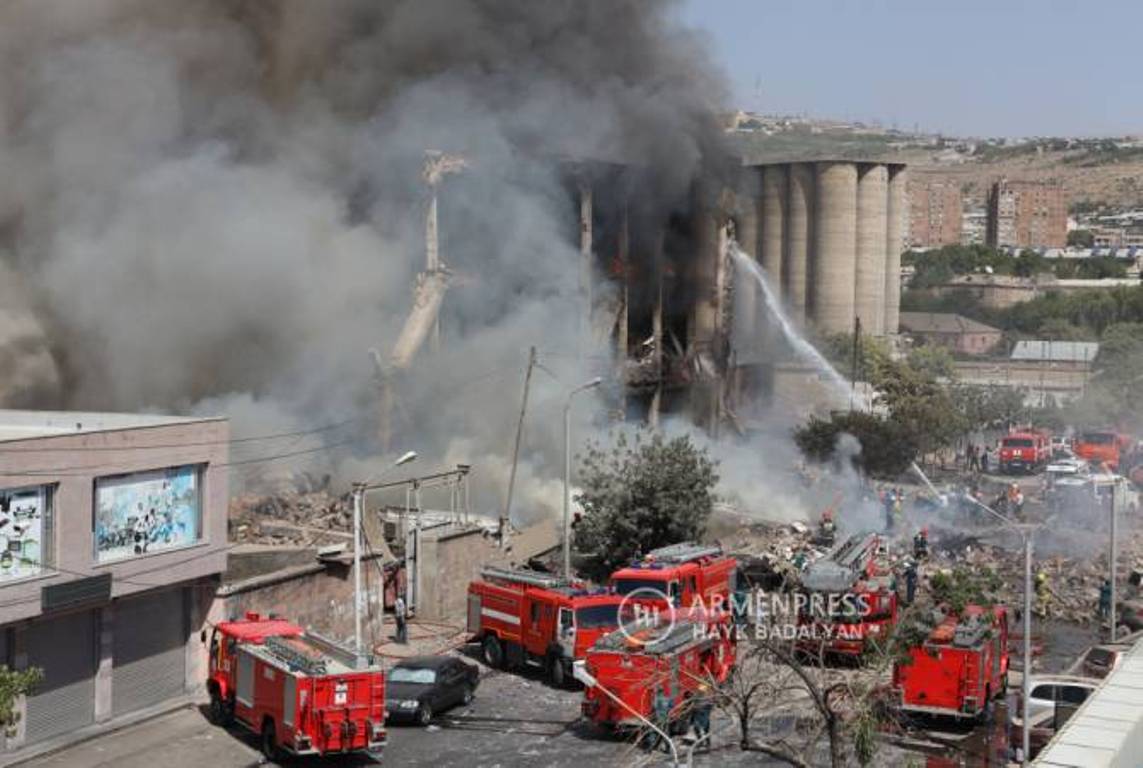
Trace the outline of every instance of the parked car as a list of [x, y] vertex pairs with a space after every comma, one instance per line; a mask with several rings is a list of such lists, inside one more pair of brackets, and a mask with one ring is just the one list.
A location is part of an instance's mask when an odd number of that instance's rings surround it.
[[[1033, 728], [1043, 727], [1056, 728], [1075, 712], [1100, 684], [1100, 680], [1085, 677], [1066, 675], [1033, 675], [1030, 682], [1030, 696], [1027, 708]], [[1014, 727], [1020, 724], [1024, 707], [1020, 705], [1011, 717]]]
[[1103, 679], [1119, 665], [1125, 655], [1134, 646], [1127, 644], [1115, 643], [1099, 645], [1090, 648], [1084, 656], [1081, 669], [1083, 675], [1098, 679]]
[[471, 702], [479, 680], [479, 672], [476, 666], [450, 656], [424, 656], [405, 659], [393, 666], [386, 675], [385, 698], [388, 721], [411, 721], [419, 725], [428, 725], [435, 715], [457, 705], [466, 705]]

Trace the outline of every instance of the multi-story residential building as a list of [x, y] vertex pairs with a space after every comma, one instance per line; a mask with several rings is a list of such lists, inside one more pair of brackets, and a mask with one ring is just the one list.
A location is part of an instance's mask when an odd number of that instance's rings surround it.
[[1066, 246], [1067, 222], [1067, 205], [1066, 192], [1060, 183], [1049, 181], [1018, 181], [1002, 180], [993, 184], [989, 192], [987, 204], [988, 212], [986, 242], [989, 246], [1025, 248], [1048, 247], [1062, 247]]
[[959, 185], [952, 181], [946, 180], [916, 178], [908, 180], [907, 189], [909, 201], [909, 226], [908, 245], [918, 247], [933, 247], [961, 243], [962, 215], [962, 197]]
[[206, 649], [198, 639], [227, 560], [228, 424], [225, 420], [115, 414], [0, 410], [0, 662], [14, 669], [40, 668], [44, 680], [18, 702], [19, 724], [3, 742], [4, 752], [34, 749], [74, 739], [109, 722], [120, 722], [186, 695], [205, 680]]

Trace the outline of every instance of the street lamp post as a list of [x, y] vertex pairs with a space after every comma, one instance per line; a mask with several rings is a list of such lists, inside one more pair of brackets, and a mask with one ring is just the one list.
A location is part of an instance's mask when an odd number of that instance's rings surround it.
[[563, 546], [564, 578], [571, 580], [570, 532], [570, 476], [571, 472], [570, 429], [570, 417], [572, 401], [576, 394], [600, 386], [601, 378], [597, 377], [571, 390], [568, 394], [566, 399], [563, 413], [564, 421], [564, 461], [563, 516]]
[[[359, 667], [363, 666], [364, 654], [362, 630], [362, 615], [364, 603], [364, 596], [362, 590], [361, 555], [362, 522], [365, 491], [371, 482], [377, 479], [379, 475], [374, 475], [368, 481], [353, 484], [353, 528], [354, 614], [354, 643], [355, 659]], [[389, 467], [382, 471], [380, 475], [415, 460], [417, 456], [416, 452], [410, 451], [402, 455]], [[385, 587], [382, 582], [382, 594]]]
[[966, 498], [1004, 523], [1006, 527], [1016, 532], [1022, 538], [1025, 564], [1022, 654], [1023, 658], [1022, 683], [1022, 691], [1023, 711], [1021, 719], [1022, 743], [1022, 765], [1028, 765], [1030, 746], [1030, 727], [1029, 708], [1031, 665], [1032, 563], [1033, 552], [1031, 532], [1031, 527], [1018, 525], [1005, 516], [997, 512], [970, 494], [964, 494]]

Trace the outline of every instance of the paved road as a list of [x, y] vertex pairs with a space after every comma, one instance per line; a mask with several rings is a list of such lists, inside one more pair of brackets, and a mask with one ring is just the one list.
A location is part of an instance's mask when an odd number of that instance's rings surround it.
[[[483, 677], [473, 705], [444, 714], [429, 729], [391, 724], [383, 762], [392, 765], [444, 768], [448, 766], [501, 767], [545, 765], [559, 767], [669, 765], [663, 752], [650, 757], [624, 741], [606, 736], [578, 718], [582, 692], [553, 689], [538, 679], [496, 672]], [[261, 760], [254, 737], [235, 729], [229, 731], [210, 725], [200, 710], [189, 707], [27, 763], [28, 768], [240, 768], [269, 765]], [[694, 765], [767, 765], [757, 754], [743, 755], [734, 746], [733, 725], [716, 717], [714, 725], [724, 748], [697, 757]], [[327, 761], [302, 760], [283, 765], [355, 768], [375, 764], [366, 759], [350, 758]]]

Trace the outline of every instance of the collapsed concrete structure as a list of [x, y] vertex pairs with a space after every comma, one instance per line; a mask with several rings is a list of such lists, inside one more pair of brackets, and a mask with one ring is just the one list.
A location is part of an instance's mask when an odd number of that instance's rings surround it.
[[905, 215], [905, 166], [895, 161], [834, 159], [772, 159], [744, 164], [731, 181], [695, 183], [689, 211], [664, 216], [640, 207], [640, 170], [618, 165], [576, 163], [569, 174], [578, 209], [583, 299], [595, 340], [611, 340], [616, 360], [622, 361], [623, 416], [657, 423], [662, 413], [684, 411], [715, 434], [727, 420], [740, 430], [754, 405], [765, 404], [773, 393], [776, 367], [788, 361], [777, 346], [765, 301], [752, 281], [739, 278], [728, 248], [732, 239], [761, 265], [790, 319], [823, 335], [852, 332], [878, 336], [897, 333]]

